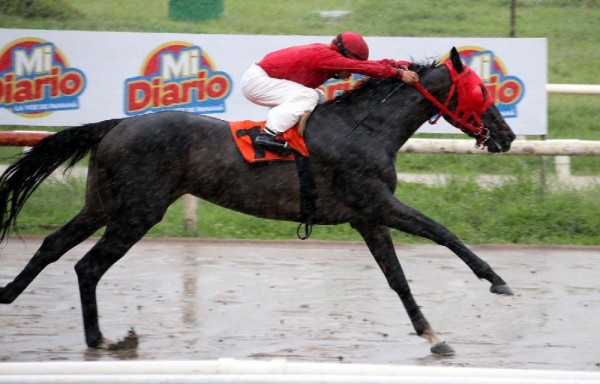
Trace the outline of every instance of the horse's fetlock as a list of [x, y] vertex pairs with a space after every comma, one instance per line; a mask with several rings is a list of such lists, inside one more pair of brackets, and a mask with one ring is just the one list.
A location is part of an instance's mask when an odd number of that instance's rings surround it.
[[474, 272], [476, 276], [480, 279], [484, 279], [495, 285], [496, 284], [504, 284], [504, 282], [493, 270], [486, 262], [482, 262], [483, 267], [481, 269], [481, 265], [479, 265], [480, 269], [477, 268], [468, 264], [467, 264]]
[[16, 298], [16, 296], [10, 294], [10, 291], [8, 286], [0, 288], [0, 304], [11, 304]]
[[105, 340], [100, 332], [99, 334], [90, 337], [86, 337], [86, 343], [89, 348], [107, 349], [107, 345], [105, 345]]
[[426, 337], [424, 336], [427, 335], [431, 328], [428, 322], [423, 318], [422, 319], [418, 319], [413, 322], [413, 325], [416, 332], [418, 336], [422, 337]]

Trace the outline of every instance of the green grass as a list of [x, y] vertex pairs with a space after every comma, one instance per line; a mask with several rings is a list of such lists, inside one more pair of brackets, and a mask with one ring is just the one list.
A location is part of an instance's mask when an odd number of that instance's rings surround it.
[[[600, 197], [600, 188], [591, 189], [584, 194], [571, 190], [541, 194], [539, 185], [524, 178], [518, 182], [491, 190], [484, 190], [471, 181], [456, 180], [446, 187], [429, 187], [413, 184], [400, 184], [396, 194], [401, 200], [446, 226], [468, 243], [586, 244], [600, 244], [600, 205], [595, 203]], [[294, 237], [296, 225], [292, 223], [260, 220], [253, 217], [229, 211], [223, 214], [222, 209], [204, 202], [200, 208], [198, 236], [215, 237], [287, 239]], [[348, 225], [315, 226], [312, 239], [360, 241], [360, 236]], [[407, 243], [424, 242], [424, 240], [393, 230], [394, 241]]]
[[[0, 11], [0, 28], [13, 28], [149, 32], [300, 35], [333, 36], [344, 30], [358, 31], [368, 36], [471, 37], [508, 37], [510, 28], [509, 0], [420, 1], [398, 0], [307, 0], [301, 1], [225, 0], [225, 12], [220, 19], [202, 22], [184, 22], [168, 20], [168, 0], [37, 0], [45, 5], [56, 6], [62, 3], [73, 12], [44, 18], [24, 18]], [[543, 193], [538, 183], [541, 161], [539, 157], [434, 155], [400, 154], [397, 163], [399, 172], [442, 173], [475, 177], [481, 173], [520, 175], [520, 181], [492, 190], [480, 189], [474, 182], [458, 178], [446, 187], [428, 187], [411, 184], [400, 184], [397, 194], [400, 199], [446, 225], [469, 243], [492, 242], [548, 244], [600, 244], [600, 187], [578, 191], [566, 189]], [[548, 83], [597, 83], [600, 78], [600, 51], [597, 38], [600, 34], [600, 0], [529, 0], [517, 2], [516, 37], [544, 37], [548, 39]], [[83, 181], [72, 180], [67, 183], [46, 182], [32, 197], [19, 218], [22, 233], [46, 233], [59, 227], [77, 212], [83, 204]], [[600, 140], [600, 100], [598, 96], [550, 94], [548, 104], [549, 138]], [[203, 237], [260, 238], [293, 238], [296, 226], [292, 223], [264, 220], [226, 210], [202, 201], [199, 207], [199, 229], [195, 235]], [[164, 220], [150, 232], [154, 236], [183, 236], [182, 204], [179, 200], [169, 210]], [[312, 238], [339, 240], [359, 240], [358, 235], [347, 225], [316, 227]], [[572, 158], [572, 173], [579, 175], [600, 175], [600, 158]], [[316, 11], [335, 9], [353, 11], [348, 17], [335, 21], [322, 19]], [[20, 152], [15, 148], [0, 148], [0, 159]], [[395, 232], [396, 241], [416, 241], [412, 237]], [[3, 127], [2, 129], [48, 129], [44, 127]], [[547, 161], [549, 172], [553, 172], [552, 161]], [[0, 0], [0, 10], [5, 3], [15, 0]]]
[[[400, 183], [395, 195], [401, 200], [448, 227], [468, 243], [505, 243], [598, 245], [600, 241], [600, 187], [587, 189], [585, 193], [569, 189], [541, 193], [541, 187], [528, 171], [524, 171], [516, 182], [488, 190], [479, 187], [471, 180], [460, 178], [451, 181], [447, 187], [430, 187], [414, 184]], [[51, 181], [44, 183], [31, 198], [19, 217], [20, 233], [47, 234], [59, 228], [79, 211], [83, 204], [84, 180], [70, 179], [66, 182]], [[262, 239], [294, 239], [297, 224], [288, 222], [261, 219], [224, 209], [201, 200], [198, 210], [198, 231], [191, 236], [214, 238]], [[183, 230], [183, 205], [180, 199], [170, 207], [163, 221], [150, 231], [149, 236], [186, 236]], [[348, 225], [315, 226], [311, 239], [359, 241], [361, 237]], [[397, 242], [423, 242], [424, 240], [395, 231], [393, 235]]]

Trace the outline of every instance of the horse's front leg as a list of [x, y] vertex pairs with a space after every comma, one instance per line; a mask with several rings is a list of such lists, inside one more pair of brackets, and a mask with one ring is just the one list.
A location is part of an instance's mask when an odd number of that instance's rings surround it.
[[417, 334], [426, 339], [431, 343], [431, 352], [435, 354], [446, 355], [450, 355], [454, 353], [453, 349], [447, 344], [440, 340], [422, 313], [413, 296], [396, 254], [393, 244], [391, 236], [387, 227], [379, 226], [374, 226], [368, 223], [352, 223], [352, 225], [362, 236], [375, 259], [385, 276], [389, 285], [399, 296], [407, 312]]
[[380, 205], [381, 211], [385, 213], [379, 223], [388, 227], [404, 232], [429, 239], [441, 245], [445, 246], [455, 253], [458, 257], [466, 263], [478, 278], [488, 280], [491, 284], [490, 291], [497, 294], [512, 295], [514, 294], [502, 278], [484, 261], [476, 255], [454, 234], [445, 227], [416, 210], [404, 204], [391, 195], [389, 199]]

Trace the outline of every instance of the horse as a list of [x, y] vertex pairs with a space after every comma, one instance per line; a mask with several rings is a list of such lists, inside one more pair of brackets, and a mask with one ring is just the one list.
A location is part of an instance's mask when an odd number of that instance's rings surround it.
[[[44, 268], [104, 226], [104, 233], [94, 246], [75, 264], [82, 309], [85, 338], [88, 348], [110, 348], [116, 343], [105, 338], [99, 328], [96, 287], [103, 274], [156, 224], [161, 221], [168, 207], [183, 194], [190, 194], [226, 208], [263, 218], [302, 222], [300, 183], [294, 162], [268, 162], [249, 164], [241, 158], [226, 120], [178, 111], [166, 111], [156, 113], [92, 123], [63, 130], [42, 140], [9, 167], [0, 178], [0, 242], [16, 229], [16, 218], [28, 198], [46, 177], [62, 164], [72, 167], [86, 155], [90, 155], [84, 206], [70, 221], [44, 239], [41, 246], [14, 280], [0, 289], [0, 303], [11, 304]], [[444, 66], [436, 62], [412, 63], [411, 68], [419, 73], [421, 91], [396, 79], [373, 79], [314, 110], [306, 126], [304, 140], [309, 151], [316, 193], [313, 221], [317, 226], [347, 223], [361, 235], [392, 290], [399, 296], [417, 334], [429, 341], [432, 354], [445, 355], [455, 353], [451, 346], [438, 337], [415, 301], [395, 251], [390, 231], [394, 229], [428, 239], [449, 249], [465, 262], [478, 278], [488, 280], [492, 294], [512, 295], [512, 291], [504, 280], [447, 228], [402, 202], [393, 195], [398, 181], [394, 162], [400, 148], [430, 117], [438, 115], [476, 139], [482, 148], [495, 153], [508, 151], [515, 135], [495, 106], [478, 75], [462, 62], [457, 50], [453, 47]]]

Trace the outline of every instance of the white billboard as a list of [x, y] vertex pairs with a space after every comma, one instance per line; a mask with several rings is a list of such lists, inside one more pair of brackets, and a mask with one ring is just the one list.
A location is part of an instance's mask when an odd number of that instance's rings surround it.
[[[328, 43], [333, 37], [327, 36], [217, 35], [197, 34], [134, 33], [0, 29], [0, 125], [67, 126], [170, 109], [182, 110], [209, 115], [226, 120], [265, 120], [267, 110], [251, 103], [241, 95], [239, 82], [244, 71], [270, 51], [290, 46], [318, 42]], [[367, 37], [372, 59], [388, 58], [421, 61], [443, 58], [453, 46], [457, 47], [464, 61], [480, 74], [489, 90], [496, 96], [497, 106], [517, 134], [538, 135], [547, 133], [546, 63], [547, 59], [546, 39]], [[323, 88], [331, 98], [353, 85], [355, 78], [348, 81], [339, 80], [327, 82]], [[436, 126], [424, 125], [420, 132], [455, 133], [456, 129], [440, 121]]]

